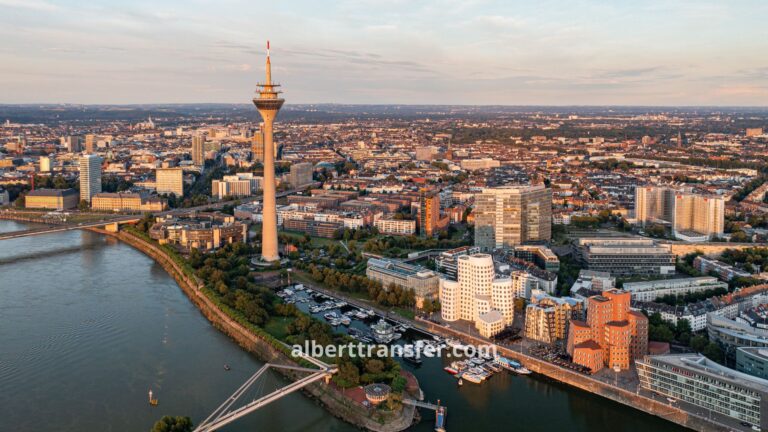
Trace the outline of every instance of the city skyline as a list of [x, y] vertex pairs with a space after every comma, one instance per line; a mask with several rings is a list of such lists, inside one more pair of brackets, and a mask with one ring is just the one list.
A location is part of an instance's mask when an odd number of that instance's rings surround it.
[[[652, 2], [639, 6], [587, 1], [575, 3], [550, 2], [535, 6], [514, 2], [507, 4], [479, 1], [407, 5], [401, 2], [341, 2], [329, 7], [296, 2], [278, 7], [234, 1], [190, 4], [181, 9], [173, 2], [162, 5], [137, 4], [125, 6], [103, 1], [86, 7], [63, 1], [0, 0], [2, 31], [11, 42], [0, 50], [6, 66], [0, 74], [0, 82], [7, 90], [1, 103], [133, 104], [138, 103], [247, 103], [242, 89], [254, 89], [257, 78], [262, 74], [263, 40], [273, 39], [273, 53], [280, 61], [277, 72], [282, 84], [290, 85], [294, 103], [528, 105], [764, 106], [768, 104], [768, 65], [757, 54], [765, 49], [766, 29], [757, 21], [768, 6], [755, 1], [728, 5], [711, 2]], [[251, 22], [258, 12], [276, 17], [253, 30]]]

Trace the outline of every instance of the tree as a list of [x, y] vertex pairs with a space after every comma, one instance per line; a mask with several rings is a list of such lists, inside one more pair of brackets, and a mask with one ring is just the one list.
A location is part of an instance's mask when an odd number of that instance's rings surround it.
[[360, 381], [359, 371], [358, 367], [351, 362], [346, 361], [341, 363], [340, 367], [338, 372], [334, 378], [334, 382], [338, 385], [343, 388], [348, 388], [358, 386]]
[[701, 335], [697, 335], [691, 339], [690, 344], [691, 349], [695, 351], [700, 353], [704, 351], [707, 346], [709, 342], [707, 338]]
[[89, 205], [88, 201], [84, 200], [80, 200], [79, 204], [78, 205], [78, 209], [82, 211], [86, 211], [89, 209]]
[[168, 416], [163, 416], [160, 420], [155, 423], [151, 431], [152, 432], [191, 432], [193, 426], [190, 418], [179, 416], [174, 417]]

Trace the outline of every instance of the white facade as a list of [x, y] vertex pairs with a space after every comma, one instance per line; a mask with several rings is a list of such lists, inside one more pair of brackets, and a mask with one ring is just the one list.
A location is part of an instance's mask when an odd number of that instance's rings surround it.
[[633, 300], [648, 302], [654, 301], [659, 297], [667, 295], [683, 295], [690, 293], [705, 291], [709, 289], [723, 288], [727, 289], [728, 285], [713, 277], [696, 277], [690, 278], [661, 280], [638, 282], [624, 283], [623, 289], [629, 291]]
[[461, 255], [457, 259], [457, 281], [441, 279], [440, 284], [441, 315], [444, 320], [449, 321], [463, 320], [473, 322], [483, 336], [489, 337], [512, 323], [514, 316], [514, 309], [515, 289], [512, 278], [496, 278], [494, 265], [492, 257], [488, 254]]

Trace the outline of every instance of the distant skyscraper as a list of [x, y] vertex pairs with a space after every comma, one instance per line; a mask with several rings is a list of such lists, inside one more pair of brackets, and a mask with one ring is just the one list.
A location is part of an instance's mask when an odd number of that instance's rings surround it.
[[156, 190], [158, 194], [174, 194], [178, 197], [182, 197], [184, 194], [183, 169], [178, 167], [174, 168], [160, 168], [156, 169]]
[[95, 153], [96, 143], [96, 135], [92, 134], [87, 134], [85, 137], [85, 153], [90, 154], [91, 154]]
[[682, 147], [683, 145], [683, 136], [681, 131], [679, 131], [678, 134], [677, 141], [677, 145], [678, 147]]
[[674, 219], [674, 203], [675, 191], [669, 188], [650, 186], [638, 186], [635, 190], [635, 216], [637, 221], [642, 225], [656, 221], [666, 221], [671, 223]]
[[101, 174], [101, 158], [95, 155], [89, 155], [91, 154], [82, 156], [79, 160], [80, 182], [80, 199], [90, 203], [93, 196], [102, 191]]
[[418, 217], [420, 235], [423, 237], [430, 237], [434, 235], [440, 220], [440, 198], [438, 193], [421, 190]]
[[193, 164], [199, 166], [203, 166], [205, 161], [204, 158], [204, 149], [205, 137], [202, 135], [194, 135], [192, 138], [192, 148], [191, 153]]
[[264, 145], [263, 122], [261, 127], [254, 132], [252, 139], [252, 162], [264, 162]]
[[275, 88], [280, 86], [271, 82], [271, 64], [269, 50], [269, 42], [267, 42], [266, 75], [265, 83], [259, 85], [258, 96], [253, 101], [263, 120], [264, 148], [264, 172], [263, 195], [262, 260], [270, 262], [279, 260], [277, 233], [276, 192], [275, 169], [275, 155], [273, 137], [273, 123], [278, 112], [284, 103], [284, 99], [278, 97], [279, 91]]
[[507, 248], [527, 242], [545, 241], [551, 239], [551, 218], [552, 196], [551, 190], [542, 185], [533, 186], [506, 186], [494, 188], [486, 188], [475, 197], [475, 245], [486, 251], [499, 248]]

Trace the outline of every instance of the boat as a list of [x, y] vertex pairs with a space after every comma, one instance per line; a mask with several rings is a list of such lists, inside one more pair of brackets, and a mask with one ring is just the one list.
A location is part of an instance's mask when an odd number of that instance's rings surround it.
[[461, 386], [463, 385], [463, 381], [462, 378], [459, 378], [458, 381], [458, 385]]
[[401, 338], [402, 336], [402, 334], [398, 332], [395, 332], [393, 335], [393, 340], [397, 340]]
[[479, 376], [469, 372], [466, 372], [462, 374], [461, 379], [465, 379], [470, 382], [477, 384], [481, 384], [483, 380], [484, 379]]
[[490, 362], [485, 365], [485, 366], [491, 369], [493, 372], [497, 373], [502, 371], [502, 368], [498, 363], [494, 362]]
[[336, 327], [340, 325], [340, 320], [335, 318], [334, 318], [329, 321], [329, 322], [331, 326]]
[[372, 317], [375, 316], [375, 312], [371, 309], [370, 309], [366, 311], [366, 313], [368, 317]]
[[532, 372], [528, 369], [524, 367], [520, 366], [519, 368], [514, 369], [514, 372], [518, 374], [524, 375], [528, 375]]
[[226, 371], [230, 371], [231, 369], [231, 368], [228, 364], [224, 364], [224, 370]]
[[471, 358], [470, 361], [472, 364], [479, 365], [483, 364], [485, 362], [483, 359], [477, 358]]
[[339, 320], [342, 325], [348, 326], [351, 324], [351, 320], [349, 317], [345, 316], [339, 319]]
[[377, 323], [371, 326], [372, 331], [374, 340], [378, 343], [390, 343], [394, 338], [394, 330], [392, 326], [383, 319], [380, 319]]
[[456, 375], [460, 372], [458, 370], [450, 366], [447, 366], [443, 369], [447, 372], [452, 375]]

